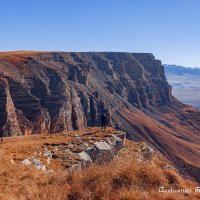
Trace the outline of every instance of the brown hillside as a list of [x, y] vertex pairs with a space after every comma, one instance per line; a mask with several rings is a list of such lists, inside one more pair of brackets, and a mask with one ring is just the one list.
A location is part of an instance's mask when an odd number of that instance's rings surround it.
[[[194, 192], [197, 183], [191, 180], [187, 180], [180, 175], [170, 162], [155, 150], [150, 147], [145, 143], [141, 142], [135, 143], [127, 140], [124, 147], [118, 153], [114, 160], [109, 163], [101, 163], [101, 165], [91, 164], [86, 168], [82, 170], [77, 170], [72, 173], [68, 173], [61, 157], [53, 157], [49, 165], [44, 153], [44, 146], [47, 143], [54, 146], [72, 141], [74, 137], [86, 137], [90, 140], [91, 132], [95, 133], [96, 137], [110, 137], [112, 133], [116, 135], [116, 131], [110, 128], [105, 132], [102, 133], [97, 127], [92, 129], [87, 129], [66, 134], [39, 135], [19, 137], [7, 138], [0, 144], [0, 195], [0, 199], [5, 200], [21, 200], [25, 199], [44, 200], [48, 199], [51, 200], [70, 200], [74, 199], [91, 200], [97, 199], [106, 200], [114, 199], [159, 200], [163, 199], [178, 200], [193, 200], [200, 199], [199, 194]], [[35, 156], [52, 171], [44, 171], [36, 168], [33, 164], [27, 165], [22, 164], [23, 160]], [[191, 192], [173, 193], [159, 193], [159, 187], [178, 189], [186, 189]], [[56, 151], [62, 153], [61, 148]]]

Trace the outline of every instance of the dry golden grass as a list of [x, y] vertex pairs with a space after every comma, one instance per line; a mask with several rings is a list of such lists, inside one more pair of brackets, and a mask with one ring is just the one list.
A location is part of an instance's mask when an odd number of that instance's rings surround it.
[[[159, 193], [158, 191], [161, 186], [167, 188], [171, 187], [175, 189], [194, 189], [198, 184], [190, 180], [186, 180], [182, 177], [173, 169], [165, 169], [160, 166], [166, 166], [166, 160], [162, 159], [161, 155], [157, 155], [150, 160], [144, 162], [138, 163], [134, 157], [134, 153], [131, 155], [129, 151], [129, 155], [124, 157], [118, 157], [112, 162], [108, 164], [100, 166], [91, 166], [83, 171], [76, 172], [68, 176], [68, 182], [70, 186], [70, 192], [68, 195], [68, 199], [72, 200], [79, 199], [102, 199], [109, 200], [107, 199], [136, 200], [143, 200], [148, 199], [157, 200], [166, 199], [170, 200], [195, 199], [200, 199], [200, 195], [194, 193], [188, 194], [173, 194]], [[131, 145], [129, 142], [128, 149]]]
[[0, 58], [8, 57], [17, 56], [27, 56], [39, 54], [43, 53], [47, 53], [46, 52], [40, 51], [11, 51], [9, 52], [0, 52]]
[[11, 62], [15, 64], [20, 63], [26, 61], [27, 57], [41, 54], [46, 53], [48, 52], [36, 51], [11, 51], [9, 52], [0, 52], [0, 60], [5, 60], [3, 61]]
[[[193, 189], [198, 185], [193, 181], [184, 179], [172, 168], [165, 168], [168, 163], [161, 155], [157, 154], [148, 160], [140, 162], [137, 159], [138, 150], [142, 143], [135, 143], [127, 141], [125, 150], [120, 151], [117, 157], [112, 162], [99, 165], [92, 165], [81, 171], [76, 171], [69, 175], [64, 168], [55, 161], [53, 164], [54, 173], [51, 174], [41, 171], [29, 166], [23, 166], [19, 161], [25, 158], [46, 142], [51, 143], [58, 143], [66, 140], [66, 136], [63, 134], [57, 134], [48, 136], [43, 135], [22, 137], [9, 139], [5, 139], [0, 145], [0, 200], [79, 200], [114, 200], [118, 199], [123, 200], [180, 200], [187, 199], [191, 200], [200, 199], [200, 195], [193, 193], [186, 195], [177, 193], [173, 194], [159, 193], [158, 190], [160, 186], [168, 188], [173, 187], [174, 189], [183, 188], [189, 188]], [[14, 163], [10, 162], [14, 158]], [[85, 133], [82, 130], [80, 134]]]

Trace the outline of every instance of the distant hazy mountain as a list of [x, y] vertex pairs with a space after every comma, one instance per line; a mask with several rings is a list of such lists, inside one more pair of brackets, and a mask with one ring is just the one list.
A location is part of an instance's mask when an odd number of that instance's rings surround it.
[[179, 75], [196, 75], [200, 76], [200, 68], [193, 68], [180, 66], [174, 65], [167, 65], [167, 64], [163, 66], [165, 66], [165, 70], [167, 74], [168, 73]]
[[168, 80], [168, 81], [172, 86], [172, 91], [173, 95], [183, 102], [194, 106], [200, 108], [200, 68], [192, 68], [174, 65], [164, 65], [165, 67], [166, 76]]

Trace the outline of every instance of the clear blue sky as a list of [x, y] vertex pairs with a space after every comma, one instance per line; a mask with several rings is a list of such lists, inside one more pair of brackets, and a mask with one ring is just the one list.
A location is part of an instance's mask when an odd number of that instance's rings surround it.
[[173, 64], [178, 64], [188, 66], [200, 66], [200, 0], [0, 0], [0, 51], [22, 50], [75, 51], [113, 51], [136, 52], [151, 52], [164, 63]]

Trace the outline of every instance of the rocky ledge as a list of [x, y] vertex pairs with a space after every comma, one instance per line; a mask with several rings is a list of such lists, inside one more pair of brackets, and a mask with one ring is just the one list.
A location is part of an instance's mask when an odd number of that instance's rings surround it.
[[109, 129], [105, 131], [97, 130], [87, 131], [83, 131], [81, 134], [77, 132], [72, 132], [65, 134], [66, 140], [62, 142], [52, 142], [44, 143], [41, 147], [21, 161], [22, 164], [29, 166], [34, 166], [38, 169], [48, 172], [54, 172], [51, 168], [51, 162], [57, 161], [61, 164], [63, 168], [67, 169], [68, 172], [71, 172], [76, 169], [81, 169], [92, 163], [103, 163], [111, 161], [115, 157], [119, 150], [123, 148], [125, 144], [126, 133], [121, 131], [114, 131], [109, 128]]

